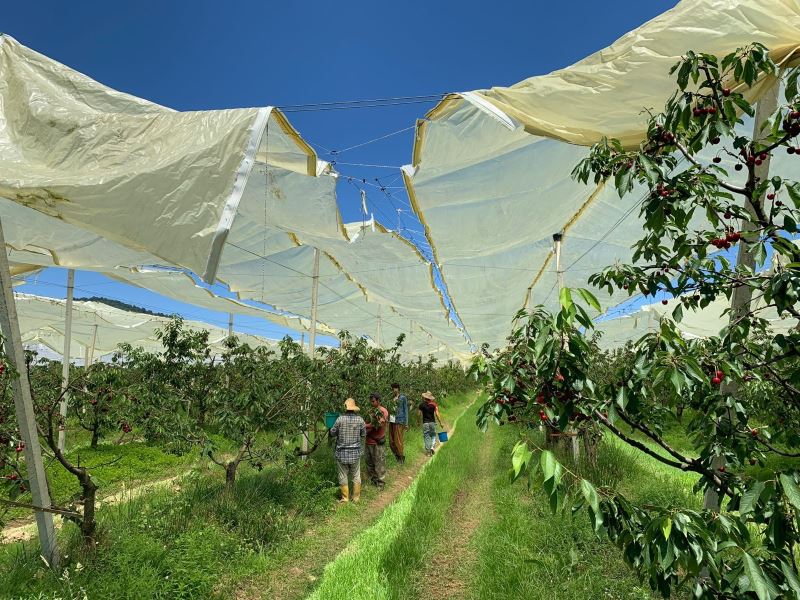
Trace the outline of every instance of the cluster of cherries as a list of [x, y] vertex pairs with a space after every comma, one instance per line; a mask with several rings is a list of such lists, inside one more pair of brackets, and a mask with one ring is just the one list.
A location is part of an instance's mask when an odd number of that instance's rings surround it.
[[724, 238], [716, 238], [712, 239], [709, 243], [719, 249], [728, 249], [734, 244], [738, 242], [742, 237], [740, 232], [736, 232], [731, 228], [729, 228]]
[[124, 421], [121, 425], [121, 430], [126, 434], [131, 432], [132, 430], [131, 425], [130, 427], [129, 423]]
[[714, 385], [720, 385], [725, 376], [724, 372], [720, 370], [716, 370], [713, 377], [712, 376], [711, 383]]

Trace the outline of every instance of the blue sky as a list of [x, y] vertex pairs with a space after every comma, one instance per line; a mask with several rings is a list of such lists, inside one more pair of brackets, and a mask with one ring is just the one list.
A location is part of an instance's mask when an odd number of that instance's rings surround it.
[[[198, 1], [70, 2], [44, 0], [33, 3], [8, 3], [3, 12], [2, 30], [22, 43], [109, 86], [179, 110], [213, 109], [273, 105], [284, 107], [291, 122], [325, 160], [336, 160], [336, 169], [344, 176], [337, 195], [344, 220], [360, 219], [359, 190], [345, 178], [367, 179], [368, 207], [387, 227], [407, 229], [409, 237], [418, 236], [419, 223], [410, 215], [397, 168], [410, 161], [415, 120], [433, 106], [434, 102], [355, 110], [293, 111], [291, 106], [332, 101], [437, 94], [509, 84], [571, 64], [674, 5], [675, 0], [624, 1], [618, 0], [557, 2], [496, 0], [490, 3], [477, 1], [331, 2]], [[155, 311], [179, 314], [226, 327], [227, 316], [174, 302], [155, 294], [116, 283], [94, 273], [77, 273], [76, 296], [96, 295], [122, 299]], [[23, 286], [22, 291], [63, 298], [66, 272], [52, 268], [39, 275], [35, 284]], [[235, 329], [278, 338], [287, 332], [260, 320], [237, 317]], [[344, 152], [332, 153], [404, 129], [400, 134]]]

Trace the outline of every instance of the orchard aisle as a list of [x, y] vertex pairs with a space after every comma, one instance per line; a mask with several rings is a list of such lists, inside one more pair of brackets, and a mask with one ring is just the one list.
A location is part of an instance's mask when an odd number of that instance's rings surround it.
[[[379, 521], [387, 508], [412, 484], [428, 460], [422, 453], [421, 433], [419, 429], [411, 429], [406, 436], [406, 449], [409, 459], [406, 465], [398, 466], [388, 449], [387, 463], [389, 467], [386, 487], [380, 493], [369, 485], [364, 485], [361, 504], [336, 507], [335, 513], [288, 544], [271, 559], [267, 569], [244, 582], [238, 582], [235, 597], [239, 600], [252, 600], [260, 598], [273, 600], [296, 600], [305, 597], [319, 582], [324, 570], [353, 538]], [[443, 416], [447, 424], [454, 423], [475, 404], [476, 394], [470, 394], [467, 399], [443, 408]]]
[[[433, 553], [449, 543], [455, 522], [463, 513], [460, 507], [462, 503], [468, 503], [471, 519], [476, 508], [480, 513], [480, 504], [475, 502], [484, 479], [490, 483], [493, 464], [490, 460], [493, 434], [485, 435], [475, 426], [476, 411], [483, 400], [479, 398], [460, 417], [455, 434], [441, 448], [408, 489], [384, 511], [375, 524], [361, 532], [334, 561], [327, 565], [319, 585], [309, 599], [314, 600], [374, 600], [394, 598], [406, 600], [417, 594], [427, 597], [432, 589], [423, 590], [420, 584], [425, 578]], [[458, 549], [454, 549], [442, 564], [442, 568], [451, 569], [450, 577], [455, 583], [460, 576]], [[469, 546], [470, 537], [469, 532], [459, 539], [458, 544], [465, 549]], [[437, 584], [436, 595], [443, 591]], [[478, 490], [468, 491], [477, 485]]]

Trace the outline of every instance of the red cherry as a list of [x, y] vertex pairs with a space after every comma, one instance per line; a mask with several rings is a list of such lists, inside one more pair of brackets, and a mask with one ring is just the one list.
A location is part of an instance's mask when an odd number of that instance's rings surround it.
[[562, 382], [564, 381], [564, 377], [559, 371], [555, 376], [555, 380], [558, 382]]
[[755, 428], [751, 428], [750, 431], [751, 435], [754, 436], [758, 436], [759, 432], [759, 430]]
[[628, 284], [623, 284], [623, 289], [627, 290], [629, 288]]
[[693, 108], [693, 116], [695, 117], [699, 117], [703, 115], [704, 113], [704, 111], [703, 110], [699, 108], [695, 108], [694, 110]]
[[759, 165], [763, 164], [763, 160], [759, 158], [754, 161], [754, 164], [757, 166], [761, 166]]
[[762, 161], [767, 159], [768, 156], [767, 153], [761, 153], [758, 158], [762, 160]]
[[715, 374], [717, 378], [722, 379], [724, 378], [724, 372], [720, 370], [717, 370]]
[[707, 114], [716, 114], [717, 110], [716, 108], [712, 106], [707, 108], [706, 111]]
[[779, 200], [775, 202], [775, 206], [780, 207], [784, 206], [783, 205], [783, 202]]
[[725, 97], [729, 97], [731, 93], [731, 89], [729, 88], [724, 88], [722, 91], [723, 96]]
[[664, 299], [661, 301], [662, 305], [666, 305], [668, 304], [668, 300], [666, 299]]
[[736, 171], [740, 171], [743, 169], [743, 165], [739, 163], [737, 163], [734, 168], [735, 168]]
[[718, 156], [713, 158], [713, 162], [718, 164], [719, 163], [721, 162], [721, 157]]
[[711, 379], [711, 383], [714, 385], [720, 385], [721, 383], [721, 379], [717, 377], [715, 377]]
[[789, 114], [790, 118], [795, 119], [796, 119], [800, 118], [800, 111], [795, 111], [797, 110], [793, 111]]
[[795, 154], [795, 148], [793, 147], [787, 147], [786, 152], [789, 154]]
[[719, 137], [715, 137], [710, 140], [711, 144], [715, 145], [720, 143], [721, 139]]
[[726, 467], [723, 465], [719, 467], [719, 471], [724, 473], [726, 471]]
[[749, 461], [750, 465], [755, 465], [757, 464], [757, 460], [754, 458], [750, 458]]
[[23, 451], [25, 447], [24, 443], [20, 442], [15, 449], [16, 452], [19, 453]]
[[775, 199], [775, 195], [774, 193], [770, 193], [768, 194], [767, 195], [767, 199], [771, 200]]
[[547, 420], [547, 416], [545, 412], [544, 411], [540, 411], [539, 415], [541, 420], [543, 421]]

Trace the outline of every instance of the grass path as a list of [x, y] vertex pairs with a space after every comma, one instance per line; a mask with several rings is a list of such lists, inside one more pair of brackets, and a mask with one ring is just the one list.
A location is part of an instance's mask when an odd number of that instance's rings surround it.
[[474, 479], [479, 469], [478, 452], [484, 435], [473, 425], [478, 403], [472, 405], [460, 416], [456, 433], [425, 466], [416, 480], [383, 513], [374, 525], [364, 530], [352, 540], [336, 559], [325, 567], [322, 578], [309, 600], [357, 600], [408, 599], [413, 592], [412, 581], [419, 577], [432, 548], [436, 546], [448, 522], [451, 507], [468, 481]]
[[[339, 506], [332, 515], [317, 525], [310, 528], [299, 538], [284, 546], [281, 551], [272, 557], [267, 568], [247, 581], [238, 583], [235, 597], [239, 600], [254, 600], [260, 598], [276, 600], [296, 600], [304, 597], [315, 587], [326, 566], [343, 548], [351, 538], [373, 525], [390, 505], [410, 486], [429, 459], [421, 453], [421, 433], [416, 429], [410, 431], [406, 439], [408, 462], [402, 466], [396, 464], [391, 452], [387, 450], [387, 463], [390, 469], [386, 487], [381, 492], [365, 484], [361, 503]], [[471, 405], [468, 400], [443, 411], [445, 420], [451, 424]]]
[[494, 480], [497, 457], [496, 428], [490, 428], [480, 444], [477, 454], [477, 476], [467, 481], [457, 493], [450, 508], [443, 535], [431, 551], [426, 567], [419, 577], [414, 578], [413, 598], [427, 598], [434, 589], [436, 598], [443, 600], [464, 598], [474, 582], [475, 568], [478, 561], [478, 551], [475, 536], [480, 525], [484, 520], [492, 518], [493, 512], [491, 489]]

